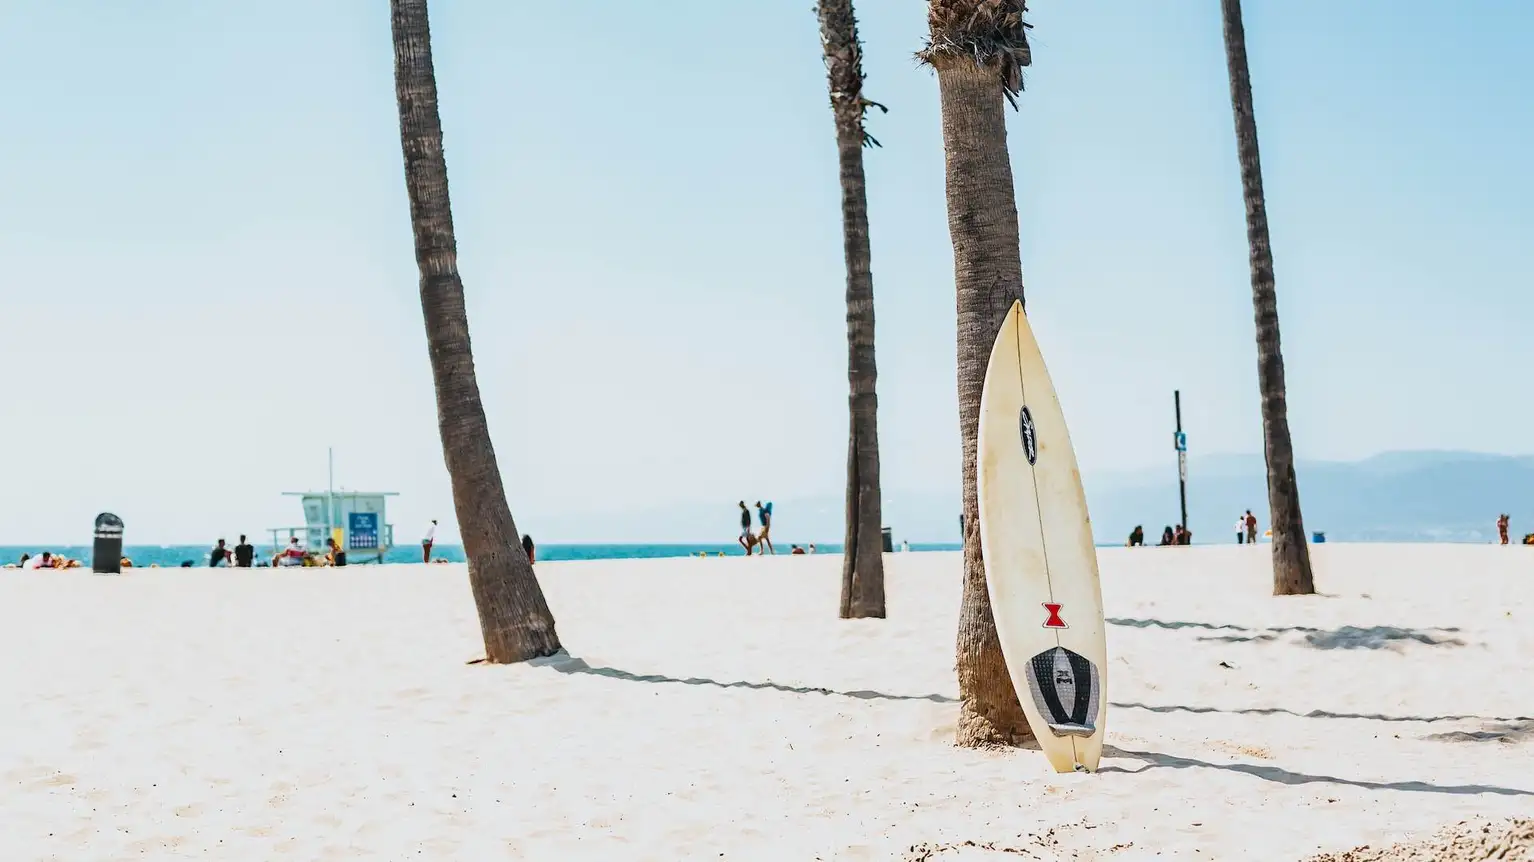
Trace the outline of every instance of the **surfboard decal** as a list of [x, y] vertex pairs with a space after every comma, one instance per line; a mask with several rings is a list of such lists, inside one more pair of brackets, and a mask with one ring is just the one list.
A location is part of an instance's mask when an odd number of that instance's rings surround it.
[[1041, 603], [1049, 615], [1043, 624], [1044, 628], [1062, 629], [1069, 628], [1068, 624], [1064, 621], [1060, 614], [1063, 605], [1059, 603], [1049, 602]]
[[1095, 733], [1100, 696], [1100, 677], [1097, 667], [1085, 657], [1064, 647], [1053, 647], [1037, 654], [1028, 662], [1027, 675], [1031, 695], [1038, 710], [1047, 720], [1050, 730], [1057, 736], [1090, 737]]
[[1028, 407], [1024, 405], [1020, 412], [1020, 435], [1024, 452], [1030, 466], [1036, 465], [1037, 457], [1037, 436], [1032, 416]]

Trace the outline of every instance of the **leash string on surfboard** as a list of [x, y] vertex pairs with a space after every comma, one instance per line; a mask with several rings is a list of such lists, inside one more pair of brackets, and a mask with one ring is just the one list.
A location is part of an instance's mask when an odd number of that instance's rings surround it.
[[[1029, 474], [1035, 500], [1035, 509], [1038, 514], [1040, 531], [1040, 543], [1044, 560], [1046, 582], [1050, 603], [1055, 603], [1048, 545], [1047, 531], [1043, 529], [1043, 515], [1036, 474], [1036, 464], [1030, 463]], [[1019, 376], [1018, 380], [1024, 408], [1028, 407], [1028, 401], [1026, 383], [1024, 379], [1021, 351], [1021, 332], [1026, 316], [1023, 309], [1015, 305], [1009, 313], [1018, 316], [1014, 330], [1014, 352]], [[1080, 754], [1074, 737], [1068, 737], [1072, 750], [1073, 766], [1081, 770]], [[1060, 633], [1058, 629], [1053, 632], [1057, 649], [1062, 647]]]

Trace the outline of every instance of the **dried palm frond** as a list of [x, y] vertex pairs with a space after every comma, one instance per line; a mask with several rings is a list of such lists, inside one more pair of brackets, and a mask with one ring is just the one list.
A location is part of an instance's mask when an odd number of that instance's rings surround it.
[[882, 146], [863, 126], [869, 107], [876, 107], [887, 114], [888, 108], [863, 96], [862, 85], [866, 77], [861, 68], [861, 45], [857, 37], [855, 14], [851, 0], [825, 0], [814, 7], [820, 23], [821, 36], [830, 86], [831, 107], [839, 123], [855, 124], [855, 133], [861, 136], [864, 146]]
[[1023, 90], [1022, 69], [1031, 65], [1031, 51], [1026, 32], [1032, 25], [1023, 20], [1027, 11], [1026, 0], [929, 0], [929, 40], [926, 48], [917, 55], [924, 62], [934, 65], [943, 60], [971, 59], [979, 66], [996, 70], [1008, 101], [1016, 108], [1015, 96]]

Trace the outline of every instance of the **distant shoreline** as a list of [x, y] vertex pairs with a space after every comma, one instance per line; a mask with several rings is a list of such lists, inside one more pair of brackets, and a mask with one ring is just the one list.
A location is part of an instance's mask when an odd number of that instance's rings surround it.
[[[672, 558], [706, 556], [745, 556], [737, 543], [540, 543], [535, 547], [538, 562]], [[123, 553], [137, 566], [179, 567], [190, 560], [192, 567], [206, 567], [213, 543], [202, 545], [125, 545]], [[17, 562], [22, 554], [36, 555], [44, 550], [89, 564], [93, 553], [90, 545], [38, 545], [0, 545], [0, 565]], [[385, 563], [421, 563], [421, 546], [413, 544], [390, 548], [384, 559]], [[461, 544], [434, 544], [431, 558], [460, 563], [466, 560]], [[955, 551], [963, 549], [958, 543], [913, 543], [909, 546], [912, 552]], [[840, 543], [815, 543], [816, 554], [839, 554], [843, 551]], [[374, 556], [361, 550], [350, 553], [352, 564], [373, 563]], [[257, 559], [269, 559], [274, 551], [267, 543], [255, 543]], [[778, 556], [788, 555], [794, 543], [777, 542]], [[803, 548], [810, 543], [797, 543]]]
[[[737, 557], [745, 555], [737, 543], [551, 543], [537, 545], [536, 554], [538, 562], [680, 558], [695, 557], [699, 555]], [[192, 567], [206, 567], [212, 544], [204, 545], [126, 545], [123, 553], [138, 566], [180, 567], [189, 561]], [[92, 552], [90, 545], [35, 545], [0, 545], [0, 566], [17, 563], [22, 554], [35, 555], [45, 550], [90, 565]], [[419, 544], [393, 547], [385, 556], [384, 564], [422, 563]], [[1361, 542], [1357, 540], [1329, 540], [1334, 544], [1445, 544], [1468, 545], [1489, 544], [1485, 541], [1424, 539], [1412, 541]], [[433, 546], [431, 557], [457, 563], [466, 562], [461, 544], [438, 544]], [[956, 552], [964, 549], [960, 543], [911, 542], [910, 552]], [[816, 555], [839, 554], [843, 551], [840, 543], [815, 543]], [[372, 564], [373, 557], [362, 552], [352, 552], [352, 564]], [[268, 545], [257, 543], [257, 560], [269, 559], [273, 551]], [[1237, 546], [1234, 542], [1195, 542], [1193, 547]], [[1122, 541], [1095, 544], [1098, 549], [1126, 547]], [[779, 542], [778, 556], [788, 555], [793, 543]], [[900, 552], [901, 546], [897, 544], [894, 551]], [[809, 543], [797, 543], [803, 548]]]

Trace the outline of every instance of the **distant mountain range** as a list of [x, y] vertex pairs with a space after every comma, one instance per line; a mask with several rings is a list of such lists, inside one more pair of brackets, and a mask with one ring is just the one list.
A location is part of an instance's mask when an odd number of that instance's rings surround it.
[[[1495, 520], [1503, 511], [1511, 515], [1514, 541], [1534, 529], [1534, 458], [1466, 452], [1410, 451], [1385, 453], [1357, 462], [1298, 461], [1297, 466], [1302, 511], [1308, 532], [1323, 531], [1331, 541], [1491, 541], [1496, 537]], [[1188, 486], [1189, 519], [1197, 542], [1233, 542], [1237, 517], [1250, 507], [1265, 531], [1269, 523], [1263, 456], [1226, 456], [1190, 459]], [[1135, 524], [1143, 524], [1148, 538], [1179, 519], [1176, 467], [1170, 463], [1164, 471], [1084, 477], [1097, 540], [1101, 543], [1121, 540]]]
[[[1297, 468], [1306, 531], [1324, 531], [1332, 541], [1492, 541], [1498, 513], [1510, 513], [1515, 541], [1534, 528], [1534, 457], [1443, 451], [1388, 452], [1357, 462], [1299, 461]], [[519, 524], [546, 542], [727, 542], [738, 533], [738, 510], [732, 501], [668, 506], [638, 511], [542, 516], [518, 512]], [[1188, 515], [1197, 542], [1233, 542], [1237, 516], [1250, 507], [1265, 531], [1268, 525], [1264, 464], [1261, 455], [1215, 455], [1189, 459]], [[1170, 460], [1165, 469], [1085, 475], [1084, 484], [1098, 544], [1121, 543], [1135, 524], [1143, 525], [1149, 542], [1179, 519], [1176, 467]], [[898, 541], [959, 542], [959, 488], [946, 492], [885, 489], [884, 519]], [[781, 543], [841, 542], [844, 499], [838, 494], [775, 500], [774, 538]]]

